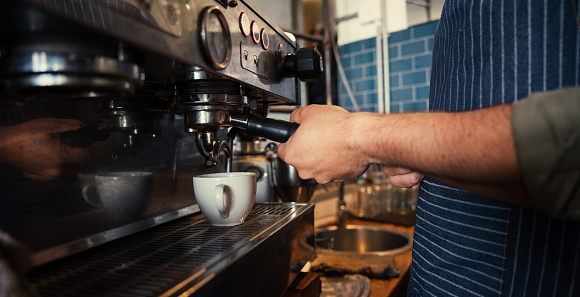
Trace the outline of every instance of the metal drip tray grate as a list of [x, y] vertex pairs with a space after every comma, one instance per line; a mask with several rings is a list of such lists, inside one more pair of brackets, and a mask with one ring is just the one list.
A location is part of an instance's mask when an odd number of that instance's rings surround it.
[[184, 280], [190, 284], [207, 272], [211, 266], [221, 261], [226, 257], [231, 258], [239, 249], [245, 249], [255, 238], [263, 236], [273, 226], [297, 210], [297, 206], [290, 204], [257, 204], [244, 224], [233, 227], [213, 227], [201, 213], [182, 218], [112, 242], [64, 259], [36, 268], [30, 273], [31, 281], [35, 284], [43, 296], [155, 296], [177, 292], [176, 287], [185, 286]]

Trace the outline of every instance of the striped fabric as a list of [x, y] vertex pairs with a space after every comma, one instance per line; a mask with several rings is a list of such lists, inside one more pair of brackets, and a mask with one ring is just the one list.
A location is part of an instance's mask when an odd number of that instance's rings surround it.
[[[580, 224], [550, 219], [540, 212], [484, 198], [426, 178], [421, 185], [418, 201], [409, 296], [580, 296]], [[580, 84], [580, 37], [574, 7], [579, 8], [579, 0], [446, 0], [435, 38], [429, 109], [439, 111], [462, 111], [482, 108], [523, 99], [531, 93]]]

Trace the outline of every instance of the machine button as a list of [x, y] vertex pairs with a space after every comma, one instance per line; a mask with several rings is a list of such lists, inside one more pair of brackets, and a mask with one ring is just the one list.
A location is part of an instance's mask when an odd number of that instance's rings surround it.
[[250, 21], [248, 15], [244, 12], [242, 12], [239, 19], [240, 27], [242, 34], [247, 37], [248, 35], [249, 37], [251, 29], [250, 25]]
[[267, 50], [269, 46], [269, 35], [266, 29], [265, 28], [261, 30], [261, 44], [263, 48], [263, 49]]
[[260, 30], [259, 26], [256, 21], [253, 21], [251, 26], [251, 30], [252, 38], [253, 42], [257, 44], [260, 42]]

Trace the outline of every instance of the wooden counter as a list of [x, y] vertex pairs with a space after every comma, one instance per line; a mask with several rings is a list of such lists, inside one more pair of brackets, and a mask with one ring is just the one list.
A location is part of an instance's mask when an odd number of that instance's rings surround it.
[[[400, 271], [400, 277], [388, 280], [370, 279], [371, 287], [370, 297], [384, 297], [388, 296], [395, 297], [404, 296], [408, 285], [410, 272], [412, 252], [410, 248], [409, 250], [395, 256], [395, 262]], [[319, 188], [311, 200], [312, 203], [316, 202], [315, 215], [315, 228], [317, 229], [329, 225], [335, 225], [337, 220], [336, 216], [338, 199], [338, 184], [331, 183]], [[414, 226], [407, 227], [391, 224], [353, 218], [349, 218], [346, 224], [357, 225], [366, 225], [392, 228], [413, 235], [414, 230]], [[349, 199], [353, 199], [352, 197], [348, 198], [348, 195], [356, 195], [359, 186], [355, 183], [345, 184], [345, 201]]]
[[[370, 291], [370, 297], [401, 297], [406, 296], [406, 292], [409, 280], [412, 252], [410, 248], [408, 251], [399, 254], [394, 257], [395, 265], [400, 269], [400, 276], [389, 280], [375, 279], [370, 279], [371, 290]], [[320, 280], [317, 273], [313, 272], [303, 272], [289, 287], [282, 297], [296, 297], [319, 296], [320, 292]], [[382, 227], [386, 227], [394, 229], [413, 235], [414, 226], [406, 227], [389, 224], [357, 219], [349, 219], [346, 224], [353, 225], [364, 225]]]

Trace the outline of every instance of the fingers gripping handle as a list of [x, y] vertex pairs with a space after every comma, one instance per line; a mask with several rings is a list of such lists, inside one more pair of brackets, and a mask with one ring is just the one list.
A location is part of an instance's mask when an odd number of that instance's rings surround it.
[[286, 142], [295, 132], [298, 128], [299, 124], [276, 119], [267, 118], [253, 114], [249, 118], [247, 122], [246, 133], [249, 136], [257, 136], [264, 137], [268, 139], [282, 143]]
[[230, 215], [227, 209], [225, 192], [224, 185], [218, 184], [215, 188], [215, 200], [217, 209], [220, 214], [221, 218], [226, 218]]

